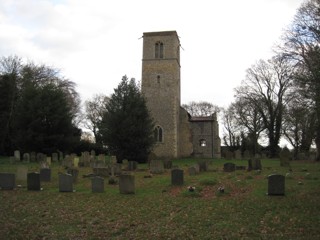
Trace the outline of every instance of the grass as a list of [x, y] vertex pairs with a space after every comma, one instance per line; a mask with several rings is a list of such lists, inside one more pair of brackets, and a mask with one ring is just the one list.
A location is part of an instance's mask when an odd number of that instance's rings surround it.
[[[267, 176], [273, 173], [277, 173], [285, 175], [289, 172], [289, 168], [281, 167], [279, 160], [262, 160], [263, 170], [249, 172], [240, 170], [230, 173], [223, 172], [223, 164], [227, 162], [233, 162], [238, 165], [247, 165], [247, 161], [237, 160], [233, 161], [219, 160], [212, 160], [209, 166], [209, 171], [193, 176], [187, 174], [187, 167], [195, 164], [197, 160], [191, 159], [174, 160], [174, 164], [184, 169], [184, 186], [171, 186], [170, 171], [158, 175], [154, 174], [152, 178], [145, 178], [149, 173], [146, 165], [139, 165], [139, 171], [135, 172], [136, 193], [132, 195], [120, 195], [118, 185], [109, 185], [105, 179], [105, 193], [92, 193], [90, 179], [81, 176], [91, 172], [91, 168], [80, 168], [79, 180], [75, 187], [76, 193], [59, 193], [58, 188], [58, 172], [64, 172], [63, 168], [56, 163], [52, 164], [52, 180], [48, 183], [42, 183], [43, 191], [37, 192], [29, 191], [24, 187], [18, 188], [12, 191], [0, 191], [0, 239], [320, 239], [320, 163], [308, 162], [291, 162], [291, 171], [286, 180], [286, 196], [267, 196]], [[18, 165], [9, 163], [9, 159], [0, 157], [0, 172], [16, 172]], [[35, 163], [29, 163], [29, 171], [39, 171], [39, 166]], [[195, 192], [188, 191], [188, 186], [195, 186]], [[223, 194], [217, 190], [222, 186], [226, 189]], [[20, 185], [25, 186], [27, 182], [16, 182]]]

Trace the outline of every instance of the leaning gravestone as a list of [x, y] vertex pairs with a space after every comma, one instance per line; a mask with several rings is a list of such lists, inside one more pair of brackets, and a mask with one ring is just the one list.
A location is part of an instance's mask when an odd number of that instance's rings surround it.
[[39, 191], [41, 190], [40, 181], [40, 174], [38, 173], [28, 173], [27, 176], [27, 189], [30, 190]]
[[21, 165], [22, 166], [18, 166], [17, 169], [17, 180], [20, 181], [27, 181], [28, 168], [27, 166]]
[[13, 173], [0, 173], [0, 188], [3, 190], [11, 190], [15, 188], [15, 174]]
[[171, 172], [171, 184], [174, 185], [183, 185], [184, 183], [184, 174], [183, 170], [179, 169], [173, 169]]
[[92, 185], [92, 192], [99, 193], [104, 192], [104, 178], [100, 177], [96, 176], [98, 177], [94, 177], [91, 179]]
[[49, 168], [44, 168], [40, 169], [40, 181], [46, 182], [50, 182], [51, 180], [51, 169]]
[[127, 174], [123, 174], [119, 176], [119, 190], [121, 194], [134, 194], [135, 192], [135, 177], [132, 175]]
[[234, 163], [225, 163], [224, 166], [224, 172], [231, 172], [235, 171], [236, 166], [235, 165]]
[[73, 192], [73, 179], [72, 175], [68, 174], [59, 174], [59, 191], [62, 192]]
[[284, 195], [285, 193], [285, 176], [276, 174], [273, 174], [268, 176], [268, 195]]

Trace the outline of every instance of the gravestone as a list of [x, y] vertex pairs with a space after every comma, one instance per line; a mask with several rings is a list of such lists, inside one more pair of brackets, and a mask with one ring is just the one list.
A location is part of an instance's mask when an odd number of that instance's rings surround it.
[[101, 161], [105, 162], [105, 154], [99, 154], [98, 156], [98, 160]]
[[51, 159], [52, 161], [51, 157], [46, 157], [46, 161], [49, 167], [51, 164]]
[[109, 175], [109, 169], [106, 167], [99, 167], [97, 168], [92, 168], [93, 170], [94, 175], [102, 177], [108, 177]]
[[192, 166], [188, 168], [188, 172], [190, 176], [192, 176], [197, 175], [197, 171], [195, 167], [193, 166]]
[[109, 164], [108, 167], [108, 172], [110, 176], [119, 176], [122, 172], [121, 164], [120, 163], [116, 163], [114, 164]]
[[233, 159], [233, 152], [232, 152], [228, 150], [225, 152], [225, 159]]
[[199, 170], [201, 172], [209, 171], [208, 170], [208, 161], [206, 160], [198, 160]]
[[17, 168], [17, 177], [16, 177], [18, 181], [27, 181], [28, 167], [23, 165], [19, 166]]
[[284, 147], [281, 151], [279, 155], [280, 159], [280, 166], [285, 167], [289, 167], [290, 165], [289, 160], [290, 162], [291, 154], [290, 150], [286, 147]]
[[86, 151], [82, 153], [81, 160], [83, 163], [84, 167], [89, 167], [90, 165], [90, 153], [87, 151]]
[[121, 194], [134, 194], [135, 192], [135, 177], [132, 175], [127, 174], [123, 174], [119, 176], [119, 190]]
[[73, 166], [77, 168], [79, 167], [79, 158], [77, 157], [76, 156], [73, 160]]
[[20, 151], [19, 150], [15, 150], [14, 153], [14, 158], [16, 162], [19, 162], [21, 159]]
[[69, 174], [59, 174], [59, 192], [73, 192], [73, 176]]
[[33, 173], [28, 173], [27, 176], [27, 188], [28, 190], [39, 191], [41, 190], [40, 181], [40, 174], [35, 172]]
[[241, 153], [241, 149], [240, 151], [239, 149], [235, 151], [234, 154], [234, 158], [239, 160], [240, 159], [242, 158]]
[[50, 182], [51, 180], [51, 169], [49, 168], [41, 168], [40, 171], [40, 181], [46, 182]]
[[15, 187], [15, 174], [13, 173], [0, 173], [0, 188], [3, 190], [13, 190]]
[[52, 153], [52, 162], [58, 162], [59, 160], [59, 158], [58, 153], [54, 152], [56, 153]]
[[45, 154], [41, 153], [37, 153], [36, 156], [36, 161], [38, 162], [42, 162], [46, 160], [46, 158]]
[[94, 192], [99, 193], [104, 192], [104, 178], [100, 177], [93, 177], [92, 179], [91, 177], [92, 187], [92, 192]]
[[249, 159], [248, 162], [248, 171], [255, 170], [262, 170], [261, 160], [259, 158], [255, 158], [253, 159]]
[[31, 152], [30, 156], [30, 160], [31, 162], [35, 162], [37, 160], [36, 156], [36, 152]]
[[73, 182], [73, 183], [77, 183], [79, 172], [80, 171], [76, 168], [72, 167], [73, 168], [68, 168], [67, 170], [67, 174], [70, 174], [72, 176]]
[[133, 161], [128, 161], [128, 169], [129, 171], [133, 171], [137, 169], [138, 163], [139, 162]]
[[30, 154], [28, 153], [24, 153], [23, 156], [23, 161], [26, 162], [30, 162]]
[[172, 167], [172, 160], [166, 159], [163, 161], [164, 165], [164, 169], [171, 169]]
[[236, 166], [235, 165], [234, 163], [225, 163], [224, 166], [224, 172], [231, 172], [235, 171]]
[[276, 174], [273, 174], [268, 176], [268, 195], [284, 195], [285, 193], [285, 176]]
[[179, 169], [173, 169], [171, 172], [171, 184], [174, 185], [183, 185], [184, 183], [184, 174], [183, 170]]
[[162, 160], [151, 160], [150, 165], [150, 172], [153, 174], [160, 174], [164, 172], [164, 165]]

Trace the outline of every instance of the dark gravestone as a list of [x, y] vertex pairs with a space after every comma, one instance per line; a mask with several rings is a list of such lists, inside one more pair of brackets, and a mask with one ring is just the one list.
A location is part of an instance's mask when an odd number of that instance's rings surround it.
[[259, 158], [255, 158], [253, 159], [249, 159], [248, 162], [248, 171], [255, 170], [262, 170], [261, 160]]
[[62, 192], [73, 192], [73, 176], [69, 174], [59, 174], [59, 191]]
[[46, 182], [50, 182], [51, 180], [51, 169], [49, 168], [44, 168], [40, 169], [40, 181]]
[[236, 168], [234, 163], [225, 163], [224, 166], [224, 172], [231, 172], [235, 171], [235, 167]]
[[291, 154], [291, 153], [289, 149], [285, 147], [284, 147], [281, 151], [279, 155], [280, 159], [280, 166], [285, 167], [289, 167], [290, 165], [289, 160], [290, 162]]
[[109, 169], [106, 167], [96, 167], [98, 168], [93, 168], [93, 171], [94, 175], [102, 177], [108, 177], [109, 175]]
[[179, 169], [173, 169], [171, 172], [171, 184], [174, 185], [183, 185], [184, 183], [184, 174], [183, 170]]
[[164, 172], [164, 165], [162, 160], [151, 160], [150, 163], [150, 172], [153, 174], [160, 174]]
[[15, 174], [13, 173], [0, 173], [0, 188], [3, 190], [10, 190], [14, 189], [15, 185]]
[[94, 177], [91, 179], [92, 185], [92, 192], [99, 193], [104, 192], [104, 178], [100, 177]]
[[119, 190], [121, 194], [134, 194], [135, 192], [135, 177], [132, 175], [127, 174], [123, 174], [119, 176]]
[[285, 176], [276, 174], [272, 175], [269, 175], [268, 178], [268, 195], [284, 195], [285, 193]]
[[164, 169], [171, 169], [172, 167], [172, 160], [169, 160], [167, 159], [163, 161], [164, 167]]
[[137, 169], [138, 163], [135, 161], [129, 161], [128, 164], [128, 169], [129, 171], [133, 171]]
[[27, 176], [27, 188], [28, 190], [39, 191], [41, 190], [40, 181], [40, 174], [38, 173], [28, 173]]

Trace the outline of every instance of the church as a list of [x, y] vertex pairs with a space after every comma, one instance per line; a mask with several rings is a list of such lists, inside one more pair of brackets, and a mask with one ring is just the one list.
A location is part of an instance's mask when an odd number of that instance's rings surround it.
[[147, 32], [143, 33], [142, 77], [141, 85], [142, 93], [146, 100], [147, 106], [155, 122], [154, 136], [156, 141], [153, 152], [157, 158], [180, 158], [184, 157], [207, 158], [221, 158], [220, 147], [219, 128], [216, 113], [210, 116], [196, 117], [191, 116], [185, 109], [181, 107], [180, 50], [180, 41], [176, 31], [165, 31], [161, 32]]

